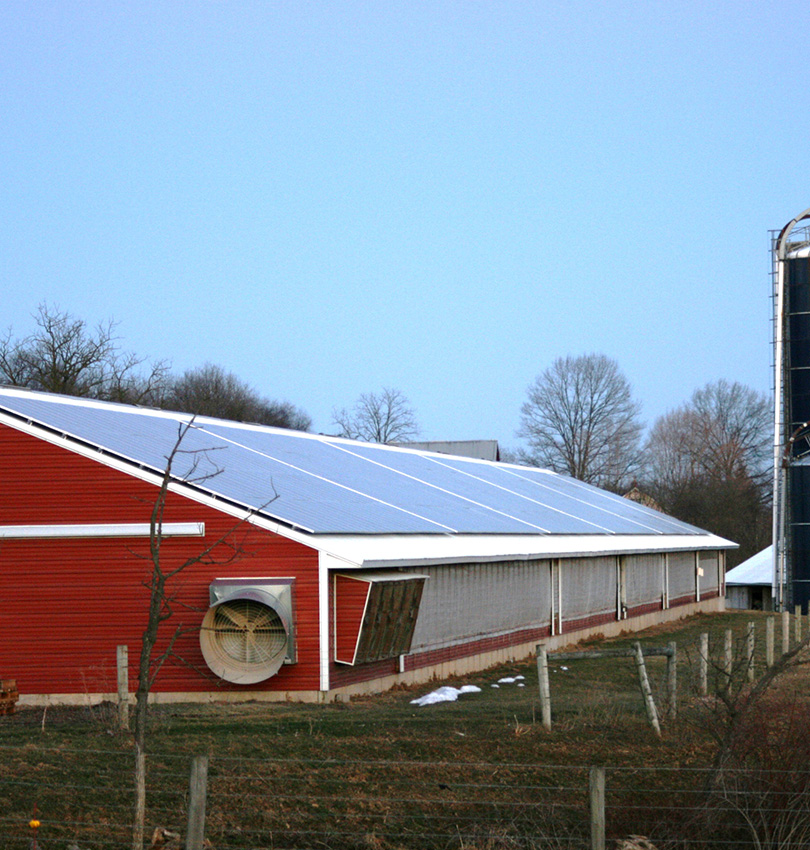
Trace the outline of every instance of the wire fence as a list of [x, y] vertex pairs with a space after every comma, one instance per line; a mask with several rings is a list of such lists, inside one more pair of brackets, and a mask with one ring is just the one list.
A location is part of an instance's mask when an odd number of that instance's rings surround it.
[[[605, 767], [605, 794], [601, 812], [594, 810], [591, 767], [498, 763], [241, 758], [211, 757], [208, 775], [206, 837], [217, 850], [252, 848], [366, 848], [370, 850], [445, 850], [532, 850], [536, 848], [586, 850], [594, 847], [593, 820], [602, 816], [608, 847], [631, 835], [644, 835], [658, 848], [805, 848], [810, 840], [810, 772], [792, 770], [720, 771], [687, 768]], [[133, 797], [130, 753], [26, 746], [0, 748], [0, 832], [3, 848], [30, 848], [34, 833], [28, 822], [37, 817], [36, 842], [43, 850], [130, 847]], [[158, 826], [184, 834], [189, 800], [189, 758], [153, 754], [148, 767], [148, 833]]]

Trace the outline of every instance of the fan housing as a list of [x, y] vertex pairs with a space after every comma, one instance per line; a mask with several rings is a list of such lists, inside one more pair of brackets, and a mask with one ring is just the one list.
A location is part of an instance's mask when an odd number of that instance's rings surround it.
[[255, 684], [274, 676], [284, 663], [296, 663], [293, 594], [294, 578], [250, 579], [216, 579], [210, 586], [210, 607], [203, 620], [200, 635], [200, 644], [203, 656], [210, 669], [223, 680], [237, 684]]

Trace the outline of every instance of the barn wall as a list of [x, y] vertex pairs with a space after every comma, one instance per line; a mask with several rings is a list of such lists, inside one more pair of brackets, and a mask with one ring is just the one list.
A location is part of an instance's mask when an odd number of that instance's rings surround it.
[[699, 557], [698, 582], [701, 598], [718, 592], [720, 581], [719, 570], [720, 558], [718, 552], [702, 552]]
[[600, 557], [564, 559], [560, 561], [562, 602], [560, 607], [563, 621], [579, 621], [583, 619], [607, 617], [609, 619], [615, 619], [617, 607], [617, 560], [615, 556], [604, 556]]
[[534, 656], [537, 644], [542, 642], [549, 651], [571, 646], [581, 641], [612, 638], [631, 630], [640, 630], [700, 613], [720, 612], [724, 610], [724, 600], [718, 596], [698, 602], [685, 603], [677, 607], [648, 613], [634, 614], [627, 620], [618, 620], [580, 628], [552, 636], [546, 634], [511, 644], [484, 650], [478, 653], [466, 655], [460, 652], [440, 660], [433, 660], [434, 656], [429, 656], [431, 663], [420, 665], [406, 663], [404, 672], [398, 672], [395, 665], [378, 665], [374, 679], [364, 680], [356, 675], [351, 681], [332, 682], [333, 691], [323, 697], [327, 700], [338, 699], [344, 700], [353, 695], [375, 693], [401, 685], [411, 685], [478, 673], [494, 665], [520, 661]]
[[[307, 547], [245, 524], [235, 529], [235, 519], [175, 494], [169, 494], [164, 522], [205, 522], [206, 538], [171, 538], [162, 543], [163, 568], [173, 568], [225, 536], [228, 541], [212, 550], [212, 562], [190, 565], [173, 583], [175, 615], [163, 626], [162, 646], [179, 624], [193, 630], [175, 643], [175, 657], [166, 662], [154, 686], [155, 693], [241, 692], [317, 690], [319, 686], [318, 597], [317, 553]], [[24, 702], [35, 695], [113, 695], [116, 690], [116, 645], [125, 643], [129, 648], [131, 686], [134, 690], [141, 635], [145, 624], [148, 595], [143, 583], [150, 573], [148, 539], [3, 540], [0, 544], [0, 605], [4, 626], [0, 641], [0, 675], [16, 679]], [[0, 516], [4, 525], [149, 522], [157, 487], [5, 426], [0, 426]], [[231, 576], [295, 576], [295, 587], [298, 664], [283, 667], [275, 677], [253, 686], [238, 686], [222, 682], [208, 671], [199, 648], [198, 626], [208, 605], [208, 586], [214, 578]]]
[[[431, 566], [419, 570], [429, 575], [409, 655], [350, 667], [335, 663], [331, 645], [330, 689], [377, 688], [455, 669], [473, 669], [521, 655], [541, 640], [569, 640], [597, 629], [605, 634], [627, 626], [620, 616], [634, 618], [632, 628], [670, 613], [663, 610], [667, 580], [670, 604], [691, 612], [696, 600], [698, 566], [702, 567], [700, 604], [718, 595], [721, 559], [689, 552], [668, 555], [656, 554]], [[175, 616], [166, 624], [163, 645], [178, 624], [192, 629], [179, 639], [153, 690], [157, 699], [329, 698], [320, 692], [318, 554], [308, 547], [246, 524], [235, 529], [233, 518], [179, 495], [169, 493], [164, 522], [205, 522], [206, 538], [174, 538], [163, 541], [163, 565], [170, 570], [225, 536], [228, 542], [213, 549], [213, 563], [194, 563], [179, 576], [174, 589]], [[116, 692], [116, 645], [128, 644], [132, 688], [147, 606], [148, 539], [3, 540], [0, 544], [0, 605], [5, 629], [0, 638], [0, 676], [17, 679], [23, 702], [110, 697]], [[148, 523], [157, 490], [156, 486], [5, 426], [0, 426], [0, 523], [10, 525]], [[297, 661], [262, 684], [239, 686], [222, 682], [209, 672], [200, 652], [197, 628], [208, 605], [208, 586], [215, 577], [295, 577]], [[552, 576], [558, 577], [562, 603], [552, 589]]]
[[[627, 628], [641, 628], [698, 610], [722, 610], [723, 600], [718, 597], [719, 558], [716, 552], [699, 555], [704, 572], [700, 604], [697, 599], [696, 553], [644, 553], [621, 556], [446, 565], [419, 567], [427, 576], [411, 652], [407, 656], [350, 667], [332, 663], [330, 667], [331, 689], [355, 688], [371, 681], [414, 681], [429, 671], [454, 669], [465, 671], [513, 657], [541, 641], [574, 639], [597, 631], [606, 635]], [[561, 600], [552, 591], [552, 575], [559, 575]], [[666, 605], [667, 581], [678, 595]]]

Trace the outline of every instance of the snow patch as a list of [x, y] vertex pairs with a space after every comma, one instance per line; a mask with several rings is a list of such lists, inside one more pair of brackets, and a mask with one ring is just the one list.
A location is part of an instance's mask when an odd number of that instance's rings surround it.
[[411, 700], [411, 704], [415, 704], [421, 706], [429, 705], [449, 701], [456, 701], [460, 695], [470, 693], [476, 693], [481, 692], [481, 688], [473, 685], [465, 685], [460, 688], [455, 688], [451, 686], [444, 686], [436, 690], [417, 699]]

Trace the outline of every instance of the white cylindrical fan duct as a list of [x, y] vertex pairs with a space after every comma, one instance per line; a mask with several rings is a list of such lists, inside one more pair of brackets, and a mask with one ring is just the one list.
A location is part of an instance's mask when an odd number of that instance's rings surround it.
[[212, 605], [204, 617], [200, 634], [201, 649], [207, 665], [218, 676], [228, 682], [239, 684], [253, 684], [266, 680], [277, 673], [287, 656], [290, 631], [289, 614], [276, 597], [266, 591], [255, 588], [245, 588], [231, 594]]

